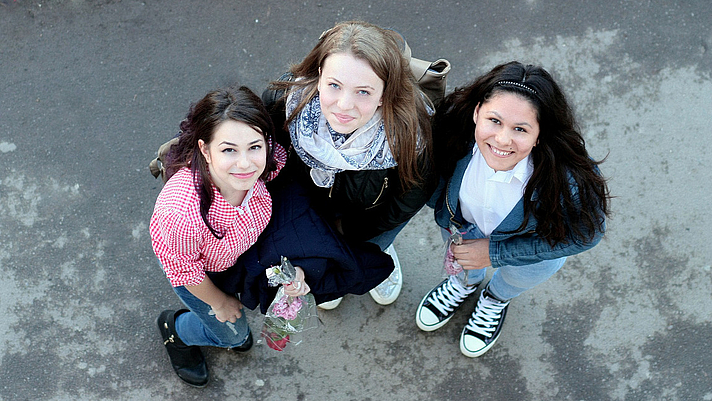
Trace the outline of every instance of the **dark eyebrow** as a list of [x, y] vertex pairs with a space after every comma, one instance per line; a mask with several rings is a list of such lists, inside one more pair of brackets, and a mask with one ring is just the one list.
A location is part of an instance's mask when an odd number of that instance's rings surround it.
[[[252, 145], [260, 143], [262, 143], [265, 141], [262, 139], [258, 139], [248, 143], [248, 145]], [[221, 145], [226, 145], [230, 146], [237, 147], [237, 145], [231, 142], [225, 141], [224, 141], [219, 144]]]
[[[529, 123], [525, 122], [520, 122], [513, 125], [522, 126], [527, 126], [531, 128], [533, 128]], [[497, 118], [501, 120], [502, 118], [500, 114], [495, 111], [488, 111], [493, 114], [497, 117]]]

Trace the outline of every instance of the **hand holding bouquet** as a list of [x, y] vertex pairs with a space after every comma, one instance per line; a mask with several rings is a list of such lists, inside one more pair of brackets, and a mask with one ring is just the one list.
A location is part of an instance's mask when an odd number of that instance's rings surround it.
[[453, 254], [451, 247], [452, 244], [458, 245], [462, 245], [462, 235], [455, 226], [451, 224], [449, 228], [450, 235], [446, 242], [444, 262], [444, 270], [443, 277], [455, 276], [463, 286], [467, 286], [467, 275], [462, 266], [458, 263]]
[[288, 343], [296, 345], [301, 342], [300, 335], [301, 333], [318, 325], [318, 318], [315, 298], [309, 293], [309, 288], [304, 279], [304, 273], [299, 267], [295, 268], [286, 257], [282, 257], [281, 265], [268, 268], [266, 272], [269, 286], [280, 286], [274, 299], [266, 313], [261, 334], [268, 346], [278, 351], [284, 350]]

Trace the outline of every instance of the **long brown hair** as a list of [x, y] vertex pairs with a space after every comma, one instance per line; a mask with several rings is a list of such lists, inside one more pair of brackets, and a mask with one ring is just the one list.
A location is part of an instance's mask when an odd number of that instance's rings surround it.
[[404, 189], [420, 183], [423, 174], [418, 168], [418, 158], [424, 158], [426, 162], [430, 162], [432, 143], [431, 124], [426, 105], [429, 100], [422, 94], [400, 49], [396, 33], [362, 21], [350, 21], [338, 24], [321, 35], [317, 44], [301, 62], [293, 66], [289, 71], [300, 80], [272, 82], [274, 89], [302, 89], [303, 93], [300, 103], [287, 120], [287, 124], [292, 121], [309, 101], [316, 95], [320, 69], [328, 56], [337, 53], [348, 53], [367, 62], [384, 84], [381, 110], [389, 146], [399, 167], [399, 177]]
[[228, 88], [211, 91], [199, 101], [191, 106], [187, 115], [180, 125], [181, 130], [178, 143], [171, 148], [166, 161], [166, 175], [168, 179], [183, 167], [188, 167], [192, 170], [194, 185], [200, 199], [200, 212], [203, 220], [213, 235], [217, 238], [222, 238], [221, 234], [214, 229], [207, 219], [208, 212], [213, 200], [213, 183], [209, 174], [207, 162], [199, 149], [198, 142], [200, 140], [209, 145], [218, 126], [224, 121], [231, 120], [245, 123], [263, 135], [266, 145], [266, 167], [260, 178], [264, 179], [277, 168], [273, 157], [274, 149], [273, 142], [274, 132], [274, 126], [268, 113], [260, 98], [253, 93], [249, 88], [242, 86], [238, 88]]
[[468, 145], [474, 141], [475, 124], [472, 117], [477, 104], [485, 103], [498, 93], [514, 93], [530, 102], [536, 111], [540, 130], [537, 144], [531, 151], [534, 170], [523, 194], [525, 218], [518, 230], [524, 230], [531, 215], [537, 220], [537, 234], [548, 241], [552, 246], [560, 242], [591, 240], [597, 232], [603, 232], [604, 218], [609, 212], [610, 196], [606, 181], [601, 175], [597, 166], [602, 162], [591, 159], [585, 147], [585, 143], [565, 95], [549, 73], [541, 67], [511, 62], [498, 66], [466, 87], [457, 89], [440, 104], [434, 120], [434, 132], [438, 140], [435, 145], [436, 167], [443, 177], [451, 177], [457, 162], [471, 149]]

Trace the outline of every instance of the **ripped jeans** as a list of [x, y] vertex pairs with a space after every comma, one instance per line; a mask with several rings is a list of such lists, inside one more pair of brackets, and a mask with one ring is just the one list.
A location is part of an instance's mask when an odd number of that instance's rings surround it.
[[193, 295], [184, 286], [174, 287], [174, 290], [183, 303], [189, 308], [191, 312], [180, 314], [175, 321], [176, 332], [181, 340], [187, 345], [210, 346], [225, 348], [232, 348], [242, 345], [247, 339], [250, 332], [244, 308], [241, 318], [234, 323], [218, 321], [210, 306]]

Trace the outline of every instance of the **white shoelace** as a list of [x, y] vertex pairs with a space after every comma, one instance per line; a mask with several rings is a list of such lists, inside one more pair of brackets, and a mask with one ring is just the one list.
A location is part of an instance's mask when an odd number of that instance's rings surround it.
[[445, 284], [437, 289], [436, 292], [432, 293], [428, 299], [428, 301], [444, 315], [449, 314], [456, 307], [464, 301], [466, 297], [476, 290], [475, 286], [470, 290], [466, 289], [459, 285], [459, 283], [453, 281], [452, 276]]
[[466, 326], [467, 329], [484, 336], [488, 338], [491, 337], [496, 328], [498, 322], [501, 317], [502, 310], [510, 303], [508, 302], [501, 302], [495, 299], [489, 297], [485, 297], [483, 292], [481, 295], [476, 307]]

